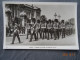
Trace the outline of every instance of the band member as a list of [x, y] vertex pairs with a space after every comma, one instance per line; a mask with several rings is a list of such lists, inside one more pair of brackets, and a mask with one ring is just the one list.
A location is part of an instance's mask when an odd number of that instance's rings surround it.
[[61, 23], [62, 34], [62, 38], [65, 38], [65, 24], [63, 19]]
[[34, 35], [35, 41], [37, 41], [36, 30], [36, 23], [31, 22], [30, 26], [31, 26], [30, 30], [31, 29], [30, 41], [31, 42], [33, 38]]
[[55, 41], [57, 37], [59, 40], [59, 31], [58, 27], [59, 29], [58, 19], [55, 19], [53, 27], [54, 27], [54, 39]]
[[19, 42], [20, 43], [21, 43], [19, 35], [19, 32], [18, 27], [16, 22], [14, 27], [13, 38], [12, 43], [13, 45], [16, 37], [17, 37]]

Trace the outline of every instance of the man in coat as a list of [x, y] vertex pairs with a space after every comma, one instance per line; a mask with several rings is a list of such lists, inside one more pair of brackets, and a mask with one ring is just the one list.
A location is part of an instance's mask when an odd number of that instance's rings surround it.
[[18, 26], [16, 22], [14, 27], [13, 38], [12, 43], [13, 45], [16, 37], [17, 37], [19, 42], [20, 43], [21, 43], [20, 39]]

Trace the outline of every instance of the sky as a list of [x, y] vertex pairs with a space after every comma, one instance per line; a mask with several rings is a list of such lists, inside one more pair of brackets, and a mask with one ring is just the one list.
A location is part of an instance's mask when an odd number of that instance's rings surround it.
[[[41, 15], [45, 15], [47, 18], [48, 19], [53, 19], [54, 20], [55, 16], [54, 18], [55, 11], [56, 13], [56, 14], [61, 16], [61, 18], [59, 19], [63, 20], [61, 19], [67, 20], [71, 18], [75, 18], [75, 7], [72, 5], [33, 5], [38, 7], [41, 8]], [[58, 17], [57, 16], [57, 18], [58, 18]]]

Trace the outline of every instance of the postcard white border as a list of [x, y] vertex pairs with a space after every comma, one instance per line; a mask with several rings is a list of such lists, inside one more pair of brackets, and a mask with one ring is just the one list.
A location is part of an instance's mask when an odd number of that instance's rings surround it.
[[[59, 50], [79, 50], [78, 37], [77, 23], [77, 3], [75, 2], [26, 2], [12, 1], [3, 1], [3, 18], [4, 30], [4, 34], [3, 45], [3, 49], [51, 49], [56, 50], [54, 49]], [[6, 25], [5, 18], [5, 4], [37, 4], [41, 5], [39, 4], [48, 5], [57, 5], [55, 4], [60, 5], [71, 5], [75, 6], [75, 24], [76, 26], [75, 25], [76, 31], [76, 43], [75, 41], [76, 45], [74, 46], [14, 46], [6, 45], [6, 27], [5, 23]]]

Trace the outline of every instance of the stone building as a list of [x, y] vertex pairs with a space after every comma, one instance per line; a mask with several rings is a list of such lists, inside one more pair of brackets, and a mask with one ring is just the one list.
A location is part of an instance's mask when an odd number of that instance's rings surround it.
[[[22, 25], [25, 26], [26, 26], [28, 20], [32, 19], [30, 18], [35, 18], [36, 20], [40, 19], [41, 11], [41, 9], [35, 6], [26, 4], [5, 4], [5, 11], [6, 25], [8, 26], [12, 25], [13, 27], [14, 23], [17, 23], [21, 25], [22, 27]], [[16, 19], [15, 20], [15, 18], [16, 18]]]

